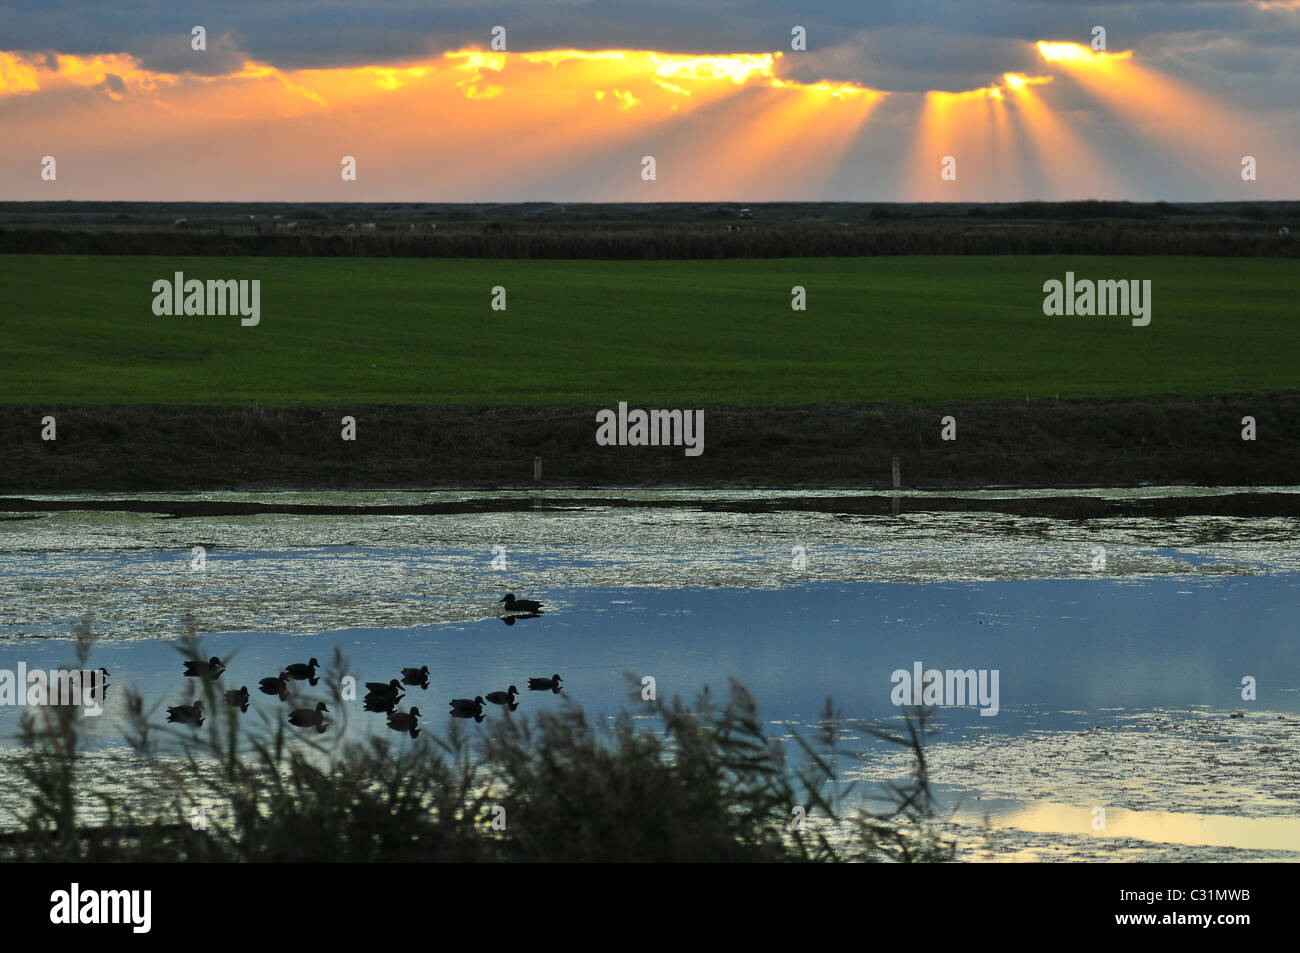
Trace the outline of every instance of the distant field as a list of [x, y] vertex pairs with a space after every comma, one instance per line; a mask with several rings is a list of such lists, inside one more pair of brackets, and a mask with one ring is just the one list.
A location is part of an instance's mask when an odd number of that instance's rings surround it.
[[[194, 258], [0, 255], [0, 402], [14, 404], [203, 404], [332, 405], [390, 403], [611, 406], [621, 399], [644, 406], [965, 400], [1175, 394], [1187, 396], [1294, 389], [1300, 376], [1300, 270], [1292, 260], [1258, 259], [1011, 256], [626, 262], [411, 259]], [[1136, 329], [1123, 317], [1045, 317], [1042, 283], [1069, 270], [1080, 278], [1151, 279], [1154, 305], [1151, 326]], [[156, 317], [151, 284], [177, 271], [189, 278], [261, 279], [261, 324], [242, 328], [237, 317]], [[793, 285], [807, 288], [808, 311], [790, 310]], [[507, 288], [508, 311], [490, 310], [490, 289]]]

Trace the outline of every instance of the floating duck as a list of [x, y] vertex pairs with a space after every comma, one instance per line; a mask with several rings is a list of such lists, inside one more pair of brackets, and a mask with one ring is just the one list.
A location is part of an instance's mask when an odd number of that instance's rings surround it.
[[404, 694], [396, 696], [377, 695], [367, 695], [363, 701], [363, 706], [366, 711], [373, 712], [391, 712], [404, 696]]
[[239, 708], [242, 712], [246, 712], [249, 706], [249, 692], [246, 686], [242, 686], [239, 690], [230, 690], [225, 692], [225, 700], [231, 706]]
[[324, 702], [318, 702], [315, 709], [294, 709], [289, 716], [290, 724], [301, 727], [315, 727], [318, 732], [323, 732], [325, 728], [323, 713], [329, 711]]
[[192, 705], [179, 705], [168, 708], [168, 722], [189, 724], [199, 726], [203, 724], [202, 700], [198, 700]]
[[414, 733], [418, 727], [420, 713], [418, 707], [412, 707], [409, 712], [394, 711], [389, 714], [387, 721], [389, 727], [398, 731]]
[[199, 677], [214, 678], [219, 676], [225, 667], [218, 657], [214, 656], [207, 662], [200, 660], [188, 660], [184, 662], [185, 667], [184, 676], [189, 677]]
[[520, 613], [539, 613], [543, 603], [535, 600], [523, 600], [517, 599], [513, 593], [509, 593], [498, 601], [504, 603], [505, 612]]
[[377, 682], [369, 682], [365, 683], [368, 696], [383, 697], [396, 697], [402, 694], [401, 684], [396, 678], [387, 683]]
[[314, 656], [307, 664], [297, 663], [286, 666], [284, 670], [281, 674], [282, 678], [290, 678], [298, 680], [312, 680], [316, 679], [315, 670], [320, 664]]
[[514, 705], [514, 696], [519, 694], [518, 689], [512, 684], [507, 692], [496, 691], [488, 693], [485, 697], [486, 701], [499, 705]]
[[561, 676], [557, 673], [550, 678], [540, 677], [529, 677], [529, 691], [549, 690], [558, 693], [560, 689]]
[[460, 717], [466, 717], [482, 713], [484, 701], [483, 696], [477, 696], [473, 699], [455, 699], [451, 700], [450, 704], [453, 714], [464, 712]]

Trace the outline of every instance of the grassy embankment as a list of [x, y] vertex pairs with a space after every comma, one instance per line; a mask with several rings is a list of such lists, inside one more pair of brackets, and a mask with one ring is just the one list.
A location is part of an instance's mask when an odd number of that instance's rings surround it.
[[[905, 485], [1172, 482], [1247, 483], [1293, 482], [1300, 451], [1296, 428], [1300, 274], [1288, 260], [1048, 257], [741, 260], [668, 262], [367, 260], [12, 256], [0, 258], [6, 345], [0, 360], [0, 431], [6, 451], [4, 492], [233, 486], [527, 485], [534, 454], [542, 455], [547, 483], [887, 483], [890, 455], [903, 456]], [[595, 445], [594, 413], [623, 401], [634, 407], [707, 408], [704, 456], [690, 459], [672, 448], [605, 448]], [[1041, 284], [1069, 270], [1079, 277], [1151, 279], [1152, 324], [1136, 329], [1124, 317], [1046, 317]], [[151, 284], [179, 270], [188, 277], [261, 279], [261, 324], [242, 328], [237, 317], [156, 317]], [[41, 442], [39, 419], [49, 412], [59, 418], [59, 441]], [[358, 417], [357, 442], [338, 439], [343, 414]], [[940, 416], [957, 417], [958, 440], [940, 441]], [[1244, 415], [1257, 417], [1259, 440], [1239, 439]], [[491, 310], [491, 288], [506, 287], [508, 311]], [[789, 308], [794, 285], [807, 289], [807, 311]]]

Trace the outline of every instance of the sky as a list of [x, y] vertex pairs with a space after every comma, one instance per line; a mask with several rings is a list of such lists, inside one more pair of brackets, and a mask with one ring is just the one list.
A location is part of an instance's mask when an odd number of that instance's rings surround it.
[[760, 0], [555, 2], [230, 0], [181, 6], [169, 0], [0, 0], [0, 200], [487, 202], [498, 201], [992, 201], [1096, 199], [1191, 201], [1295, 199], [1300, 177], [1300, 0], [1189, 0], [1083, 4], [1038, 0], [839, 0], [811, 5]]

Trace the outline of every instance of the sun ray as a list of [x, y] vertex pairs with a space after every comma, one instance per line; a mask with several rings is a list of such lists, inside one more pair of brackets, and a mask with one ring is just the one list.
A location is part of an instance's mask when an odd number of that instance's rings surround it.
[[[78, 151], [89, 129], [116, 156], [176, 153], [175, 162], [149, 165], [152, 175], [177, 184], [221, 178], [216, 155], [259, 155], [258, 183], [285, 190], [304, 180], [337, 191], [337, 156], [377, 145], [363, 161], [368, 171], [432, 179], [457, 198], [504, 182], [518, 190], [580, 187], [612, 198], [708, 198], [718, 194], [809, 196], [833, 180], [837, 189], [880, 176], [882, 163], [898, 178], [894, 198], [964, 201], [1117, 196], [1133, 184], [1123, 181], [1127, 169], [1098, 144], [1120, 141], [1141, 160], [1145, 143], [1181, 170], [1237, 168], [1241, 155], [1275, 153], [1269, 167], [1282, 181], [1290, 158], [1258, 123], [1123, 52], [1096, 52], [1079, 44], [1043, 41], [1035, 45], [1046, 75], [1009, 72], [979, 88], [894, 94], [841, 80], [800, 81], [787, 74], [794, 59], [779, 52], [690, 54], [625, 49], [506, 52], [467, 48], [410, 60], [341, 67], [290, 69], [248, 59], [219, 75], [154, 71], [124, 52], [89, 55], [0, 51], [0, 117], [17, 139], [40, 139], [44, 150]], [[641, 188], [637, 165], [644, 154], [671, 156], [672, 178]], [[898, 130], [905, 161], [897, 161], [892, 137], [869, 136], [865, 129]], [[940, 160], [951, 154], [957, 161], [956, 181], [940, 179]], [[1096, 105], [1087, 111], [1063, 108], [1079, 93]], [[369, 178], [349, 192], [370, 195]], [[840, 168], [853, 155], [853, 179]], [[895, 104], [872, 118], [888, 96]], [[178, 149], [194, 169], [185, 173]]]
[[1087, 142], [1047, 105], [1034, 87], [1050, 81], [1051, 77], [1043, 77], [1034, 82], [1018, 74], [1010, 73], [1005, 76], [1009, 96], [1016, 107], [1045, 181], [1052, 189], [1052, 194], [1044, 198], [1063, 199], [1094, 198], [1101, 195], [1113, 194], [1115, 184], [1106, 163]]
[[1189, 151], [1201, 159], [1226, 163], [1231, 167], [1242, 154], [1254, 151], [1267, 141], [1260, 131], [1209, 95], [1136, 62], [1130, 50], [1116, 53], [1096, 52], [1080, 44], [1041, 42], [1035, 44], [1042, 59], [1058, 66], [1107, 109], [1127, 121], [1151, 142], [1152, 147], [1165, 152], [1170, 158], [1185, 163]]

